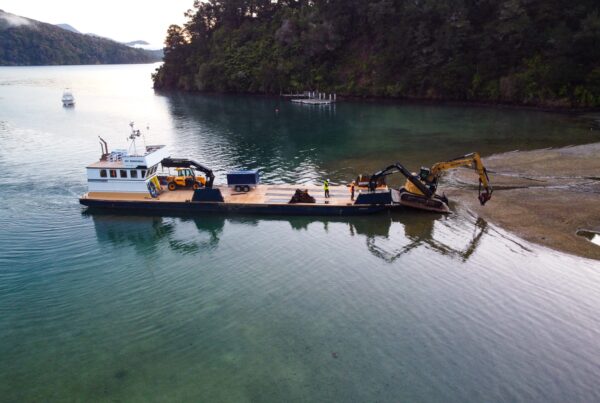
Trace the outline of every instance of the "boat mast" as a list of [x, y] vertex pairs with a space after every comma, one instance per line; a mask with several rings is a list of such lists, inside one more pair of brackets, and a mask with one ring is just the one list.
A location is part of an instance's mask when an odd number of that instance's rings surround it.
[[[131, 140], [131, 143], [128, 150], [128, 154], [131, 155], [137, 155], [136, 143], [135, 142], [136, 138], [141, 136], [141, 133], [139, 129], [134, 129], [134, 123], [133, 121], [129, 124], [131, 128], [131, 133], [128, 139]], [[133, 153], [130, 152], [133, 147]]]

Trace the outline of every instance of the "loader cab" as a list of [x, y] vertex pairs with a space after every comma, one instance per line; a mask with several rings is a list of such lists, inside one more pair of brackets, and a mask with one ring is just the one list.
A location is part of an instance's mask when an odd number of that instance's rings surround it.
[[180, 177], [191, 177], [195, 176], [194, 172], [192, 169], [188, 168], [177, 168], [177, 176]]
[[175, 175], [170, 175], [166, 177], [167, 186], [170, 191], [174, 191], [179, 188], [188, 188], [197, 189], [206, 185], [206, 178], [200, 176], [196, 176], [194, 169], [187, 167], [178, 167], [174, 169], [176, 170]]

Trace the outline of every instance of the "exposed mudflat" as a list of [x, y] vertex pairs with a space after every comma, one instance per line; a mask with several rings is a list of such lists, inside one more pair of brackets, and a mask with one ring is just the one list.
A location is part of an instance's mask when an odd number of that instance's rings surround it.
[[600, 259], [600, 246], [577, 234], [581, 229], [600, 233], [600, 143], [554, 149], [545, 149], [530, 151], [517, 151], [490, 156], [484, 159], [484, 163], [488, 169], [494, 190], [492, 199], [484, 206], [480, 206], [477, 198], [477, 176], [473, 170], [462, 169], [451, 172], [444, 178], [444, 191], [453, 202], [460, 202], [458, 208], [466, 207], [483, 218], [519, 235], [528, 240], [565, 252], [593, 259]]

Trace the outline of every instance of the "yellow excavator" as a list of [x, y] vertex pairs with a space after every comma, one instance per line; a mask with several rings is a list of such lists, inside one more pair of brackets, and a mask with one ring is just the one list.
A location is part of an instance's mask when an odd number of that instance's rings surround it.
[[475, 152], [444, 162], [438, 162], [430, 168], [422, 167], [418, 174], [411, 172], [398, 162], [372, 175], [369, 181], [369, 191], [375, 191], [383, 177], [398, 172], [404, 175], [407, 179], [403, 187], [397, 190], [392, 188], [392, 201], [399, 205], [424, 210], [445, 213], [449, 213], [448, 200], [444, 195], [440, 196], [436, 194], [439, 178], [444, 171], [461, 167], [470, 167], [476, 170], [479, 176], [479, 193], [478, 198], [481, 205], [485, 205], [491, 198], [493, 192], [486, 169], [483, 165], [479, 154]]

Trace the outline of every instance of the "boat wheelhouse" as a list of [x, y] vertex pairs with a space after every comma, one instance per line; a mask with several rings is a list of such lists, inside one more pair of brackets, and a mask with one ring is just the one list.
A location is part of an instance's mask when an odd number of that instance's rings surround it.
[[86, 167], [89, 192], [141, 193], [148, 194], [151, 183], [158, 185], [157, 172], [158, 166], [163, 159], [169, 156], [166, 147], [162, 145], [145, 145], [139, 150], [135, 140], [141, 136], [140, 130], [135, 130], [131, 122], [132, 131], [129, 137], [129, 145], [127, 149], [116, 149], [109, 152], [107, 144], [100, 136], [102, 152], [100, 160]]

